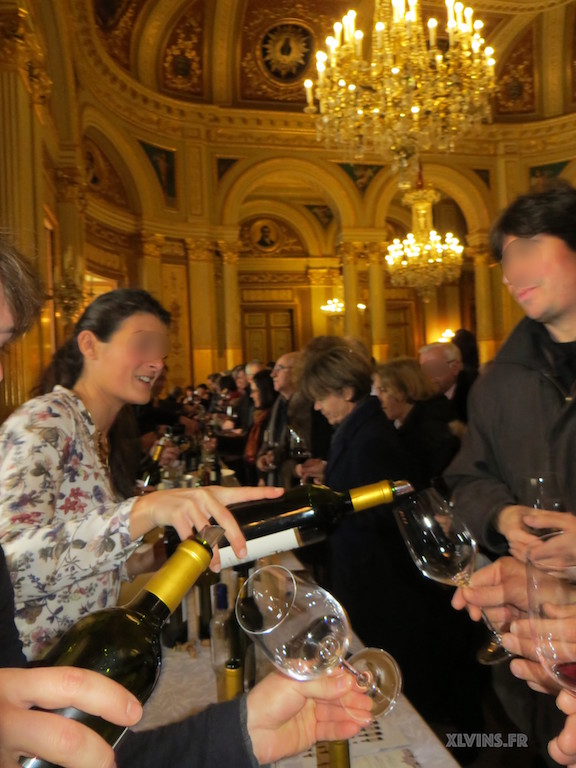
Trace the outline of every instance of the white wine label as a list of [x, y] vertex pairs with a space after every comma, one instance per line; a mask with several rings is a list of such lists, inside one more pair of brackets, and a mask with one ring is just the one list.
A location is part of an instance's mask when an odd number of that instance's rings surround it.
[[241, 560], [237, 558], [230, 545], [220, 549], [221, 567], [225, 568], [237, 565], [244, 562], [249, 562], [259, 558], [282, 552], [289, 551], [300, 546], [303, 542], [299, 539], [298, 530], [294, 528], [247, 541], [247, 556]]

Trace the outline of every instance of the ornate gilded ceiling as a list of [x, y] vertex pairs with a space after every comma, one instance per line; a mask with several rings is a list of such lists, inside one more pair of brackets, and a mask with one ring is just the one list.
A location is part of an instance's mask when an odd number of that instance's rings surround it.
[[[352, 6], [358, 10], [358, 26], [367, 31], [370, 27], [374, 0], [276, 0], [272, 3], [268, 0], [85, 0], [91, 4], [103, 51], [127, 74], [139, 84], [166, 96], [190, 103], [210, 103], [229, 107], [300, 111], [304, 108], [303, 80], [314, 70], [314, 51], [322, 46], [334, 23]], [[485, 36], [497, 51], [499, 92], [494, 109], [495, 122], [544, 118], [576, 111], [576, 39], [575, 2], [571, 0], [474, 0], [475, 15], [485, 21]], [[445, 17], [445, 5], [441, 0], [422, 0], [423, 17]]]

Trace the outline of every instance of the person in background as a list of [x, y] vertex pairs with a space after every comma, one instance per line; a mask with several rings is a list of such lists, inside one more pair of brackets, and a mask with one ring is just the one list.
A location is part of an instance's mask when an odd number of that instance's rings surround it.
[[289, 404], [296, 391], [296, 387], [293, 375], [293, 369], [299, 357], [299, 352], [289, 352], [279, 357], [271, 371], [274, 388], [278, 394], [270, 415], [268, 427], [256, 460], [257, 468], [267, 485], [281, 485], [285, 487], [290, 487], [291, 483], [284, 485], [282, 466], [287, 459], [288, 441], [288, 418]]
[[253, 374], [251, 385], [251, 397], [254, 403], [253, 422], [247, 436], [244, 452], [244, 459], [246, 466], [246, 477], [248, 485], [257, 485], [259, 480], [256, 464], [256, 458], [261, 447], [269, 421], [272, 408], [277, 396], [269, 370], [265, 369]]
[[[377, 398], [371, 395], [372, 371], [370, 360], [362, 348], [352, 340], [335, 337], [321, 337], [313, 340], [305, 351], [299, 387], [335, 429], [326, 462], [314, 457], [303, 463], [303, 473], [336, 490], [345, 490], [387, 479], [402, 479], [410, 459], [405, 455], [394, 427], [384, 414]], [[345, 519], [327, 539], [325, 585], [343, 604], [349, 614], [354, 630], [365, 644], [383, 647], [383, 627], [389, 622], [385, 611], [374, 610], [374, 595], [390, 588], [389, 574], [383, 564], [386, 547], [387, 529], [396, 527], [389, 510], [379, 508]]]
[[461, 328], [456, 331], [452, 339], [452, 343], [460, 349], [463, 367], [463, 370], [475, 378], [479, 372], [480, 366], [479, 352], [476, 337], [471, 331]]
[[377, 366], [374, 375], [375, 390], [386, 416], [393, 422], [406, 453], [415, 458], [414, 467], [416, 475], [406, 478], [418, 489], [428, 487], [435, 478], [439, 478], [460, 448], [460, 426], [451, 427], [453, 413], [450, 404], [444, 396], [440, 394], [422, 370], [417, 361], [411, 358], [397, 358]]
[[436, 342], [422, 347], [419, 351], [419, 361], [423, 371], [431, 380], [437, 388], [438, 392], [442, 394], [451, 402], [454, 412], [454, 419], [467, 423], [467, 407], [468, 393], [478, 373], [464, 371], [460, 349], [454, 344], [450, 342], [446, 343]]
[[54, 389], [25, 403], [6, 419], [0, 430], [0, 538], [13, 579], [16, 601], [16, 621], [29, 659], [37, 659], [53, 641], [82, 615], [116, 603], [122, 579], [128, 576], [124, 565], [141, 541], [143, 535], [157, 526], [172, 525], [183, 539], [210, 516], [222, 521], [237, 542], [240, 538], [239, 528], [223, 505], [233, 501], [232, 489], [176, 489], [135, 496], [135, 479], [125, 458], [123, 417], [130, 405], [147, 403], [157, 378], [162, 373], [168, 349], [169, 313], [145, 290], [120, 289], [99, 296], [87, 307], [76, 324], [72, 337], [56, 352], [43, 382], [54, 381]]
[[[297, 683], [282, 675], [274, 675], [260, 683], [249, 694], [228, 704], [210, 708], [196, 718], [188, 718], [173, 726], [141, 734], [129, 733], [120, 746], [119, 764], [124, 768], [150, 768], [166, 762], [176, 768], [242, 767], [273, 761], [307, 748], [316, 740], [350, 738], [360, 730], [362, 721], [350, 720], [341, 701], [357, 710], [357, 715], [368, 712], [370, 701], [354, 689], [351, 675], [341, 674], [308, 683]], [[113, 765], [113, 750], [92, 730], [74, 721], [45, 710], [75, 707], [123, 726], [133, 725], [141, 718], [142, 708], [134, 696], [110, 679], [89, 670], [62, 667], [22, 669], [26, 662], [14, 622], [13, 592], [3, 552], [0, 546], [0, 766], [16, 766], [19, 755], [33, 755], [68, 768], [100, 768]], [[26, 332], [38, 317], [44, 300], [42, 288], [32, 267], [4, 237], [0, 237], [0, 349]], [[244, 545], [243, 536], [232, 536], [239, 555]], [[240, 489], [238, 500], [250, 497], [250, 489]], [[0, 360], [0, 381], [4, 377]]]
[[[527, 525], [533, 526], [532, 510], [525, 504], [523, 478], [552, 470], [562, 477], [561, 497], [566, 510], [576, 511], [576, 474], [574, 470], [574, 448], [576, 437], [576, 232], [576, 190], [564, 181], [542, 191], [519, 196], [499, 217], [491, 232], [492, 253], [501, 266], [503, 282], [525, 313], [488, 368], [479, 378], [471, 394], [468, 430], [461, 450], [445, 473], [445, 480], [452, 489], [454, 505], [467, 522], [478, 542], [494, 557], [509, 554], [523, 561], [527, 547], [537, 540]], [[495, 686], [510, 715], [545, 755], [548, 739], [558, 733], [562, 719], [551, 700], [520, 686], [502, 665], [495, 670]], [[552, 528], [563, 528], [568, 522], [560, 512]]]

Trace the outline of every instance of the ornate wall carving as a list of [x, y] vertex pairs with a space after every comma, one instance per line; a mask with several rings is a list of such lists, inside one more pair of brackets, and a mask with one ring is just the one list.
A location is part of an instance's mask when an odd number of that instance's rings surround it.
[[500, 115], [536, 114], [535, 34], [534, 29], [530, 28], [518, 41], [509, 57], [500, 71], [499, 86], [495, 101], [495, 114]]

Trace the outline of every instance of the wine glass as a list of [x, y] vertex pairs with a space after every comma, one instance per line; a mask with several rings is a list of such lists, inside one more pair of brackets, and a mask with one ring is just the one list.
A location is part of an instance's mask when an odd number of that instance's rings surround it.
[[[564, 512], [565, 509], [562, 498], [563, 479], [560, 473], [545, 471], [536, 475], [522, 478], [520, 503], [538, 510]], [[526, 526], [531, 533], [540, 537], [553, 532], [553, 529], [545, 528], [537, 528]]]
[[[474, 570], [477, 551], [477, 544], [464, 522], [458, 518], [449, 502], [434, 489], [430, 488], [410, 497], [400, 506], [395, 509], [394, 513], [401, 533], [413, 560], [424, 576], [437, 582], [458, 587], [467, 586]], [[477, 659], [480, 663], [492, 665], [510, 659], [511, 655], [502, 644], [500, 635], [494, 628], [485, 613], [481, 613], [490, 632], [490, 640], [487, 646], [479, 651]]]
[[[351, 633], [346, 613], [340, 604], [332, 595], [312, 581], [294, 573], [281, 565], [269, 565], [256, 570], [239, 591], [236, 603], [236, 614], [240, 627], [258, 644], [268, 659], [284, 674], [301, 681], [310, 680], [323, 673], [329, 674], [342, 667], [355, 676], [358, 684], [372, 699], [372, 713], [374, 717], [392, 710], [401, 690], [401, 673], [394, 658], [380, 649], [366, 648], [346, 659]], [[354, 712], [347, 712], [354, 718]]]
[[[297, 431], [290, 427], [289, 430], [289, 457], [293, 459], [298, 464], [302, 464], [312, 456], [305, 440]], [[300, 479], [300, 484], [304, 484], [304, 478], [303, 475]]]
[[576, 550], [574, 533], [557, 531], [545, 535], [528, 549], [526, 563], [529, 619], [532, 638], [541, 664], [554, 681], [571, 692], [576, 694]]

